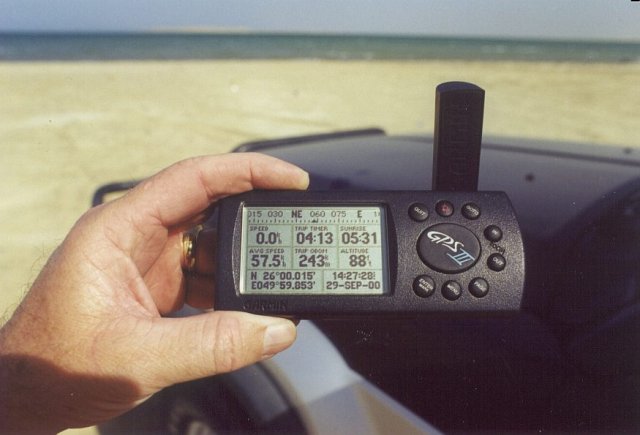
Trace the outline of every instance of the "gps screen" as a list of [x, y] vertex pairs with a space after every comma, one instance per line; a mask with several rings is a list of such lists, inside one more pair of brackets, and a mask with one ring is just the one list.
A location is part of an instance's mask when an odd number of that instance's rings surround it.
[[275, 295], [380, 295], [388, 292], [388, 275], [385, 214], [384, 208], [379, 205], [320, 206], [246, 206], [242, 207], [240, 283], [240, 294]]

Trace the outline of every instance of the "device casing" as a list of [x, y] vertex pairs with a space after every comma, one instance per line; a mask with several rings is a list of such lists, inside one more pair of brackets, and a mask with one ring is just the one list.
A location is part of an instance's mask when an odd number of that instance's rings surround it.
[[[359, 315], [367, 316], [442, 313], [510, 313], [520, 309], [524, 284], [524, 252], [522, 238], [515, 214], [507, 195], [501, 192], [356, 191], [252, 191], [243, 194], [226, 198], [219, 202], [216, 285], [214, 306], [215, 310], [232, 310], [300, 318], [329, 318]], [[259, 206], [292, 205], [300, 206], [323, 205], [358, 205], [381, 204], [386, 210], [386, 229], [388, 240], [389, 292], [382, 295], [269, 295], [241, 294], [239, 290], [240, 274], [242, 207], [246, 205]], [[480, 257], [474, 266], [461, 273], [443, 273], [429, 267], [421, 260], [417, 250], [418, 238], [428, 228], [439, 223], [453, 223], [469, 229], [479, 240], [481, 247]], [[414, 280], [421, 275], [429, 275], [434, 281], [437, 289], [430, 297], [420, 297], [413, 289]], [[481, 277], [489, 283], [489, 292], [483, 297], [475, 297], [467, 290], [471, 280]], [[463, 292], [457, 300], [449, 300], [441, 293], [441, 288], [447, 281], [457, 281]], [[426, 220], [419, 222], [410, 217], [409, 208], [416, 203], [426, 205], [429, 215]], [[495, 252], [505, 257], [507, 263], [503, 271], [493, 271], [487, 263], [488, 257]], [[492, 242], [483, 235], [485, 228], [494, 224], [502, 230], [503, 236], [499, 242]], [[462, 206], [471, 203], [476, 204], [481, 212], [477, 219], [466, 218], [461, 212]], [[448, 217], [436, 213], [436, 203], [447, 201], [454, 205], [454, 213]]]

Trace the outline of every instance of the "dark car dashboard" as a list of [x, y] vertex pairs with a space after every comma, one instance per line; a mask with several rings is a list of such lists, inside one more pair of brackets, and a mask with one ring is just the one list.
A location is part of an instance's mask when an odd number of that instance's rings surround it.
[[[218, 263], [224, 266], [217, 285], [217, 300], [229, 308], [279, 315], [295, 304], [328, 339], [351, 369], [424, 420], [447, 433], [510, 432], [637, 432], [640, 428], [640, 216], [640, 153], [638, 149], [509, 138], [484, 138], [480, 154], [483, 95], [475, 85], [453, 82], [437, 89], [435, 136], [390, 136], [377, 128], [245, 143], [233, 151], [265, 153], [293, 163], [310, 172], [310, 193], [297, 195], [294, 202], [286, 192], [267, 194], [256, 192], [223, 201], [209, 225], [228, 225], [220, 231]], [[485, 206], [483, 198], [500, 198], [498, 209], [513, 230], [508, 241], [518, 254], [507, 259], [522, 264], [511, 275], [498, 273], [499, 290], [511, 296], [509, 310], [474, 309], [457, 316], [450, 302], [459, 298], [443, 286], [439, 304], [447, 309], [413, 315], [366, 316], [368, 303], [394, 312], [394, 301], [431, 293], [433, 284], [408, 290], [415, 274], [398, 280], [403, 287], [356, 299], [344, 294], [281, 293], [274, 298], [264, 291], [244, 295], [243, 279], [259, 286], [260, 253], [279, 268], [292, 259], [257, 245], [281, 243], [285, 233], [261, 229], [273, 225], [292, 229], [296, 224], [271, 219], [250, 221], [251, 213], [269, 213], [275, 203], [302, 220], [306, 205], [323, 205], [327, 211], [350, 213], [341, 201], [370, 201], [389, 209], [390, 232], [410, 234], [395, 250], [361, 247], [366, 252], [390, 259], [390, 273], [381, 265], [375, 273], [388, 276], [371, 281], [383, 288], [407, 269], [429, 268], [437, 279], [460, 276], [471, 283], [476, 269], [489, 274], [503, 269], [487, 262], [493, 257], [506, 259], [485, 231], [494, 226], [477, 216], [458, 216], [439, 209], [439, 195], [464, 198], [460, 204]], [[247, 399], [251, 409], [263, 408], [272, 399], [255, 400], [253, 383], [241, 374], [231, 374], [169, 391], [152, 406], [122, 421], [135, 425], [139, 414], [172, 414], [174, 397], [206, 397], [209, 402], [214, 395]], [[273, 411], [284, 426], [270, 426], [266, 417], [260, 427], [298, 432], [303, 412], [287, 402], [291, 397], [259, 365], [249, 369], [251, 378], [272, 386], [273, 395], [287, 412]], [[422, 239], [433, 229], [458, 230], [463, 243], [449, 236], [454, 261], [473, 261], [473, 266], [448, 267], [428, 256], [435, 244], [421, 250]], [[412, 226], [421, 216], [406, 217], [413, 193], [425, 202], [419, 213], [437, 218], [418, 231]], [[212, 404], [201, 411], [213, 422], [235, 414], [228, 427], [246, 422], [244, 407], [220, 414]], [[476, 295], [470, 284], [466, 302], [489, 302], [483, 287]], [[126, 188], [133, 183], [115, 184], [97, 190], [94, 204], [108, 191]], [[385, 233], [383, 223], [377, 218], [373, 233], [376, 238]], [[339, 239], [340, 232], [322, 232], [322, 241]], [[330, 299], [333, 312], [325, 314], [318, 306]], [[467, 252], [464, 244], [477, 241], [476, 253]], [[466, 94], [463, 106], [454, 101], [461, 89]], [[442, 235], [434, 233], [433, 244], [445, 243]], [[458, 257], [457, 246], [464, 246], [466, 258]], [[259, 253], [246, 262], [249, 249]], [[295, 363], [284, 364], [303, 374]], [[306, 234], [300, 234], [299, 244], [306, 243]], [[251, 236], [258, 244], [247, 249]], [[388, 242], [404, 240], [402, 234]]]
[[[640, 258], [640, 154], [636, 149], [501, 138], [485, 138], [480, 163], [479, 190], [504, 190], [513, 203], [522, 230], [526, 251], [527, 273], [521, 314], [507, 319], [484, 317], [465, 319], [362, 319], [315, 322], [339, 349], [351, 367], [437, 427], [449, 432], [526, 430], [631, 430], [640, 427], [640, 358], [637, 344], [640, 338], [639, 272]], [[432, 176], [431, 150], [433, 138], [418, 136], [388, 136], [376, 128], [345, 133], [245, 144], [236, 151], [260, 151], [297, 164], [311, 173], [311, 190], [429, 190]]]

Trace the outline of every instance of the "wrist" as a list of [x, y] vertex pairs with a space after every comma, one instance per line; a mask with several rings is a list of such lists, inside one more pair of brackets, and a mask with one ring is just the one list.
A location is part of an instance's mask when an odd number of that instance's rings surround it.
[[52, 420], [49, 415], [50, 411], [42, 399], [50, 387], [47, 383], [48, 379], [42, 375], [45, 363], [29, 353], [21, 347], [20, 343], [29, 342], [29, 332], [26, 337], [24, 332], [30, 330], [20, 327], [20, 320], [25, 314], [20, 306], [12, 318], [0, 329], [0, 433], [15, 433], [44, 434], [55, 433], [65, 428]]

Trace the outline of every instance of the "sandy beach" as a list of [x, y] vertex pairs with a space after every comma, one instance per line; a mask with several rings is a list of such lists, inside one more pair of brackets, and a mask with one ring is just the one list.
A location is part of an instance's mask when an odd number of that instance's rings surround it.
[[0, 262], [3, 273], [0, 312], [11, 311], [49, 254], [88, 205], [94, 188], [105, 182], [144, 177], [173, 162], [192, 155], [225, 152], [244, 141], [373, 126], [383, 127], [390, 133], [432, 132], [435, 85], [452, 79], [476, 82], [486, 90], [485, 134], [607, 143], [629, 146], [640, 144], [637, 128], [640, 64], [594, 64], [418, 61], [414, 62], [318, 61], [291, 60], [287, 61], [119, 62], [0, 63], [0, 145], [3, 151], [0, 167], [4, 180], [1, 184], [0, 231], [2, 239]]
[[79, 215], [87, 209], [94, 188], [105, 182], [144, 177], [177, 160], [199, 154], [225, 152], [244, 141], [375, 126], [382, 127], [390, 133], [430, 133], [433, 128], [434, 87], [441, 82], [458, 79], [476, 83], [486, 90], [485, 134], [606, 143], [633, 147], [640, 145], [638, 122], [640, 64], [602, 64], [434, 61], [393, 62], [288, 60], [282, 61], [88, 62], [0, 63], [0, 144], [2, 148], [0, 195], [3, 199], [0, 214], [2, 289], [0, 296], [0, 313], [10, 314], [52, 250], [58, 245]]

